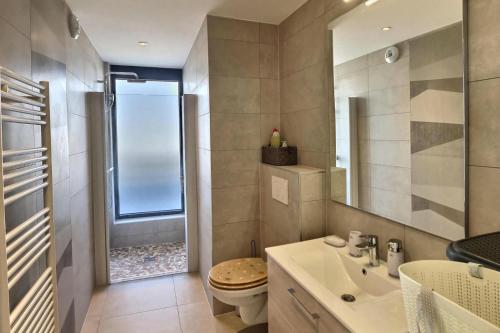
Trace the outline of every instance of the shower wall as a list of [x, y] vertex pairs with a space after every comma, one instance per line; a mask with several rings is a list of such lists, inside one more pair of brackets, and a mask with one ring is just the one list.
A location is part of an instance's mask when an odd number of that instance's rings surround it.
[[136, 219], [126, 222], [110, 223], [110, 244], [111, 248], [115, 248], [166, 243], [185, 241], [185, 221], [184, 214], [180, 216]]
[[[70, 38], [67, 26], [69, 8], [63, 0], [0, 0], [0, 64], [34, 80], [45, 80], [50, 81], [52, 148], [54, 198], [54, 216], [56, 231], [57, 272], [59, 295], [59, 314], [62, 333], [80, 332], [87, 310], [94, 284], [94, 274], [92, 218], [88, 132], [89, 120], [85, 105], [85, 92], [102, 90], [102, 86], [96, 82], [102, 78], [102, 62], [83, 30], [79, 40]], [[38, 142], [40, 133], [39, 128], [27, 125], [6, 124], [2, 133], [5, 146], [34, 146]], [[6, 211], [9, 229], [20, 223], [35, 212], [39, 200], [34, 196], [28, 196]], [[28, 272], [24, 280], [20, 282], [20, 289], [12, 292], [12, 298], [17, 299], [34, 281], [37, 272]]]

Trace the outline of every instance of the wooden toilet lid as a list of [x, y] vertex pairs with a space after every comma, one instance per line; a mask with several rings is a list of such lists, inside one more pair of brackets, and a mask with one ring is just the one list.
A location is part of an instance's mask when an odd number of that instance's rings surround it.
[[244, 286], [248, 287], [248, 285], [254, 285], [254, 286], [265, 283], [267, 280], [267, 264], [260, 258], [243, 258], [241, 259], [236, 259], [223, 262], [213, 267], [209, 273], [209, 280], [216, 286], [224, 286], [229, 289], [233, 289], [230, 287], [240, 288]]
[[248, 284], [231, 285], [219, 284], [209, 279], [209, 283], [213, 286], [219, 289], [230, 290], [241, 290], [248, 289], [260, 286], [267, 283], [267, 279], [263, 279], [263, 280]]

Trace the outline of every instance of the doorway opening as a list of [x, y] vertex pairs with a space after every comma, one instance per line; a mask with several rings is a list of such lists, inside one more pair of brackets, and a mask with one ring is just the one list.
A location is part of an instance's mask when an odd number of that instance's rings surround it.
[[111, 73], [120, 73], [111, 75], [111, 86], [114, 97], [112, 112], [112, 141], [114, 216], [109, 226], [109, 274], [111, 283], [178, 273], [187, 271], [187, 262], [184, 205], [182, 119], [181, 105], [182, 87], [182, 74], [181, 70], [119, 66], [111, 66]]

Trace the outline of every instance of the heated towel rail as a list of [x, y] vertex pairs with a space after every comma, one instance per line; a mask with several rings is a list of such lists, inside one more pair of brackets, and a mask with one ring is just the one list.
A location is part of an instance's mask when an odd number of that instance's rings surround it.
[[[2, 178], [0, 182], [0, 253], [0, 333], [36, 333], [59, 332], [59, 326], [57, 302], [57, 282], [53, 212], [50, 115], [49, 82], [35, 82], [0, 66], [0, 167]], [[4, 125], [8, 122], [41, 127], [41, 146], [5, 150], [3, 139]], [[43, 194], [43, 208], [23, 222], [11, 227], [6, 218], [6, 208], [27, 197], [39, 195]], [[15, 304], [11, 304], [13, 289], [25, 292]], [[25, 286], [29, 280], [33, 280], [30, 285]], [[30, 279], [22, 279], [28, 275]]]

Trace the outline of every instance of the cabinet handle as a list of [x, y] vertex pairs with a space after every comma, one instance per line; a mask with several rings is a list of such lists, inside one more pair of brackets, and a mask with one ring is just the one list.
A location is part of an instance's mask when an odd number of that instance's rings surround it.
[[316, 313], [312, 313], [308, 310], [307, 309], [297, 297], [296, 292], [293, 288], [288, 288], [288, 293], [290, 297], [295, 305], [311, 324], [315, 327], [317, 327], [320, 316]]

